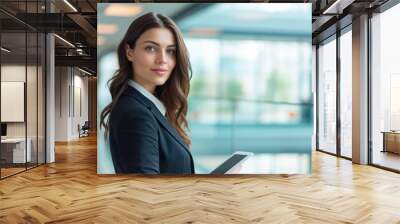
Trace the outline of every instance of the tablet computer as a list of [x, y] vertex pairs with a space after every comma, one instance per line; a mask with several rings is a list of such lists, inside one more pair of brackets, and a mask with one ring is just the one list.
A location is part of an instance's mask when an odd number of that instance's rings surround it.
[[233, 154], [226, 160], [220, 165], [212, 171], [211, 170], [210, 174], [225, 174], [232, 170], [238, 166], [251, 156], [254, 154], [250, 152], [244, 152], [238, 151]]

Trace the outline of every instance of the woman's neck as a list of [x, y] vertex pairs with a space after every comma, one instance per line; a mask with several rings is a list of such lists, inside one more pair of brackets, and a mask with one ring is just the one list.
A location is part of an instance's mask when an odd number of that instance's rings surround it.
[[155, 96], [155, 91], [156, 87], [154, 85], [148, 84], [144, 84], [144, 83], [134, 79], [132, 80], [134, 81], [140, 85], [149, 92], [153, 95]]

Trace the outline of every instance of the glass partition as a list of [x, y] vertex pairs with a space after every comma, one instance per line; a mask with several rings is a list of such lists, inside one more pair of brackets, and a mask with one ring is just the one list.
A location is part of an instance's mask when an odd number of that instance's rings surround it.
[[1, 73], [0, 79], [1, 83], [1, 101], [0, 111], [1, 109], [2, 136], [0, 148], [0, 179], [36, 166], [45, 162], [45, 81], [44, 68], [46, 55], [45, 50], [45, 35], [34, 27], [24, 22], [28, 13], [44, 13], [44, 1], [1, 1], [0, 7], [14, 13], [8, 13], [0, 12], [0, 35], [1, 55], [0, 59]]
[[38, 72], [37, 75], [37, 103], [38, 101], [37, 110], [37, 132], [38, 130], [37, 139], [37, 161], [39, 165], [45, 163], [46, 154], [45, 147], [45, 99], [46, 99], [45, 95], [46, 91], [45, 92], [46, 87], [45, 80], [46, 82], [45, 75], [45, 66], [46, 54], [45, 49], [46, 41], [44, 33], [38, 33], [38, 61], [37, 68]]
[[26, 150], [28, 145], [26, 139], [26, 112], [25, 108], [26, 98], [26, 80], [27, 70], [26, 61], [27, 55], [26, 40], [26, 33], [24, 32], [2, 32], [1, 37], [2, 54], [1, 59], [1, 122], [4, 127], [5, 133], [2, 133], [1, 148], [2, 168], [1, 173], [3, 178], [4, 177], [20, 172], [26, 169], [26, 161], [30, 162], [31, 152]]
[[27, 32], [27, 49], [28, 53], [27, 70], [27, 89], [26, 100], [27, 122], [27, 140], [28, 144], [26, 149], [30, 151], [30, 157], [27, 163], [27, 167], [30, 168], [37, 165], [37, 152], [38, 148], [37, 133], [37, 119], [38, 113], [37, 109], [38, 101], [37, 103], [38, 94], [38, 90], [37, 86], [38, 82], [38, 65], [37, 67], [38, 59], [38, 50], [37, 48], [38, 36], [36, 32]]

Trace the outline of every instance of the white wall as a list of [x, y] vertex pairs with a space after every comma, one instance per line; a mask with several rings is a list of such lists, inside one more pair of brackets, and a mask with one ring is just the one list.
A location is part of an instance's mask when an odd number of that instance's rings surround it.
[[[88, 121], [88, 78], [87, 76], [83, 77], [83, 73], [81, 73], [77, 70], [73, 70], [75, 74], [74, 77], [74, 97], [73, 95], [74, 101], [74, 106], [73, 111], [74, 109], [75, 113], [73, 113], [72, 126], [72, 136], [77, 137], [79, 133], [77, 128], [78, 124], [83, 125], [85, 121]], [[77, 71], [79, 72], [77, 76], [76, 74]]]
[[55, 141], [68, 141], [68, 115], [69, 117], [68, 110], [68, 102], [69, 98], [68, 93], [69, 78], [68, 73], [68, 67], [56, 67], [55, 70]]
[[79, 138], [78, 128], [78, 124], [83, 125], [88, 119], [88, 78], [81, 72], [75, 68], [69, 67], [56, 67], [56, 76], [55, 107], [55, 122], [56, 124], [55, 141], [67, 141]]

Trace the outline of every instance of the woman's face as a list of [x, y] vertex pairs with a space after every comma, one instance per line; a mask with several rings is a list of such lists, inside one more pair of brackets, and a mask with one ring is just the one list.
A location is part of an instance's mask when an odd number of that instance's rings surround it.
[[154, 93], [156, 86], [162, 85], [167, 81], [176, 65], [176, 43], [175, 38], [172, 32], [165, 28], [152, 28], [143, 33], [137, 40], [133, 49], [126, 47], [127, 51], [126, 52], [128, 60], [132, 62], [134, 75], [133, 79], [151, 93]]

